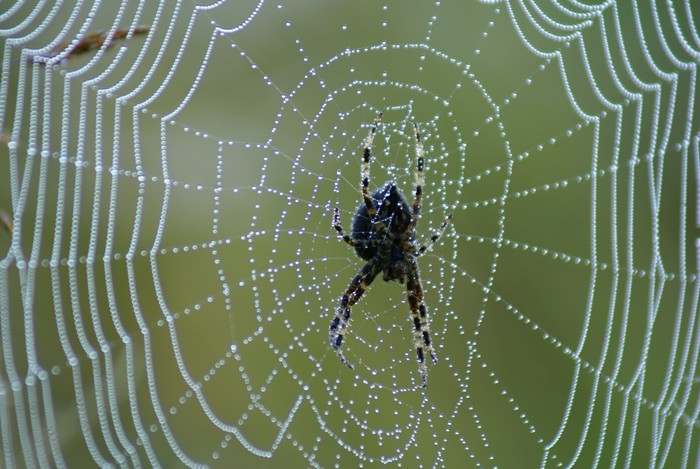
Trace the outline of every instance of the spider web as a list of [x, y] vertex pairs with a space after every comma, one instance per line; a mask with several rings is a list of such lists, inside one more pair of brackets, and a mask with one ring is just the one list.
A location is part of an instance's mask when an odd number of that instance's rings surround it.
[[[698, 229], [699, 121], [695, 111], [700, 42], [697, 5], [690, 2], [442, 2], [212, 2], [39, 2], [4, 3], [0, 17], [3, 52], [0, 82], [0, 222], [0, 335], [0, 434], [6, 467], [159, 466], [463, 467], [612, 466], [696, 467], [700, 465]], [[415, 169], [413, 121], [421, 125], [426, 153], [426, 177], [418, 240], [423, 242], [451, 211], [455, 218], [441, 239], [419, 261], [439, 364], [429, 367], [428, 387], [422, 390], [414, 355], [410, 313], [401, 284], [376, 281], [355, 308], [343, 351], [356, 369], [344, 368], [328, 345], [328, 328], [339, 298], [363, 263], [330, 227], [336, 206], [347, 229], [360, 200], [361, 147], [377, 111], [385, 112], [374, 142], [370, 191], [392, 179], [410, 195]], [[79, 54], [81, 41], [96, 31], [105, 31], [103, 47]], [[150, 26], [149, 34], [118, 37], [140, 25]]]

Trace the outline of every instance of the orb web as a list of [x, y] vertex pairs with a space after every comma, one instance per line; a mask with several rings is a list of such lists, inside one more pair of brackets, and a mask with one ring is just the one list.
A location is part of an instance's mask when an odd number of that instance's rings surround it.
[[[691, 1], [663, 5], [436, 2], [408, 7], [394, 2], [362, 2], [330, 6], [295, 2], [215, 2], [206, 6], [181, 1], [156, 3], [102, 2], [50, 6], [18, 3], [0, 12], [3, 58], [0, 80], [0, 250], [0, 333], [3, 337], [0, 382], [0, 436], [5, 466], [259, 466], [359, 466], [480, 467], [635, 466], [695, 467], [698, 463], [698, 199], [699, 143], [696, 88], [700, 42]], [[363, 263], [331, 227], [336, 206], [347, 229], [360, 202], [362, 145], [378, 111], [385, 112], [373, 146], [370, 192], [391, 180], [411, 195], [416, 171], [414, 123], [420, 125], [425, 151], [425, 178], [418, 241], [424, 242], [452, 212], [452, 225], [419, 261], [438, 364], [429, 367], [428, 388], [422, 389], [412, 343], [412, 322], [403, 286], [377, 279], [354, 309], [343, 351], [356, 368], [344, 368], [328, 344], [328, 328], [342, 293]]]

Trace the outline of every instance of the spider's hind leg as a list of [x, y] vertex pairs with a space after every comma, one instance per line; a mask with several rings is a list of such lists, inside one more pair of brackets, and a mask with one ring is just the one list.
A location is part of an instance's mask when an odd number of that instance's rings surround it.
[[364, 292], [371, 284], [378, 273], [379, 273], [377, 261], [370, 260], [359, 272], [353, 279], [345, 293], [342, 296], [334, 318], [331, 322], [329, 329], [329, 339], [331, 347], [335, 351], [342, 363], [352, 369], [353, 367], [344, 356], [341, 349], [344, 337], [349, 323], [352, 306], [358, 301]]
[[414, 324], [414, 344], [416, 351], [421, 377], [421, 383], [422, 387], [427, 387], [427, 367], [425, 361], [426, 352], [429, 355], [433, 364], [437, 364], [437, 358], [433, 349], [428, 322], [429, 320], [427, 310], [423, 301], [423, 292], [416, 262], [413, 263], [414, 271], [407, 276], [407, 291], [409, 306], [410, 307]]

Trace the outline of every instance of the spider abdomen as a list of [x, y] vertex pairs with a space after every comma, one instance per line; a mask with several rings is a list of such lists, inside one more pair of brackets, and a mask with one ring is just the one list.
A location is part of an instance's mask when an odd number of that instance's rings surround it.
[[[352, 225], [352, 238], [358, 240], [377, 239], [377, 221], [382, 220], [387, 227], [387, 231], [393, 238], [400, 239], [409, 229], [412, 218], [411, 210], [405, 197], [394, 182], [387, 182], [384, 186], [376, 190], [371, 194], [373, 205], [377, 212], [375, 220], [370, 219], [367, 208], [364, 201], [360, 204], [355, 214]], [[379, 248], [356, 246], [355, 250], [358, 256], [365, 260], [369, 260], [377, 255]], [[409, 240], [414, 241], [415, 233], [411, 231]]]

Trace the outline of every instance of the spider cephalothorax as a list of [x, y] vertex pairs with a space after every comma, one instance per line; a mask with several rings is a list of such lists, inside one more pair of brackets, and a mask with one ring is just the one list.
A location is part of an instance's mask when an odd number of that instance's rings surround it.
[[372, 202], [377, 211], [374, 219], [383, 221], [388, 232], [380, 239], [377, 233], [377, 225], [369, 216], [367, 206], [363, 203], [357, 208], [352, 227], [352, 239], [358, 241], [379, 240], [376, 245], [359, 244], [354, 247], [358, 256], [367, 261], [377, 257], [379, 271], [384, 273], [383, 281], [397, 280], [401, 283], [405, 283], [405, 275], [410, 269], [408, 256], [416, 257], [405, 250], [403, 244], [407, 241], [411, 243], [415, 242], [415, 231], [410, 228], [412, 217], [410, 208], [405, 198], [395, 183], [391, 182], [372, 193]]
[[423, 291], [418, 269], [417, 257], [424, 253], [442, 234], [453, 216], [448, 215], [439, 230], [433, 234], [421, 247], [416, 244], [416, 228], [420, 214], [422, 194], [424, 155], [419, 129], [415, 124], [417, 165], [415, 195], [411, 208], [395, 182], [389, 182], [371, 194], [368, 191], [371, 145], [383, 113], [379, 113], [364, 145], [361, 190], [363, 200], [356, 212], [352, 227], [352, 236], [345, 234], [340, 223], [338, 208], [334, 210], [333, 226], [344, 241], [355, 248], [356, 254], [368, 262], [354, 278], [340, 300], [340, 304], [330, 325], [329, 336], [331, 346], [345, 365], [352, 367], [342, 353], [341, 348], [350, 318], [351, 309], [380, 272], [384, 281], [396, 280], [406, 285], [408, 300], [414, 324], [414, 341], [423, 386], [427, 385], [427, 368], [425, 364], [425, 353], [429, 354], [434, 364], [438, 361], [432, 347], [428, 322], [428, 314], [423, 299]]

